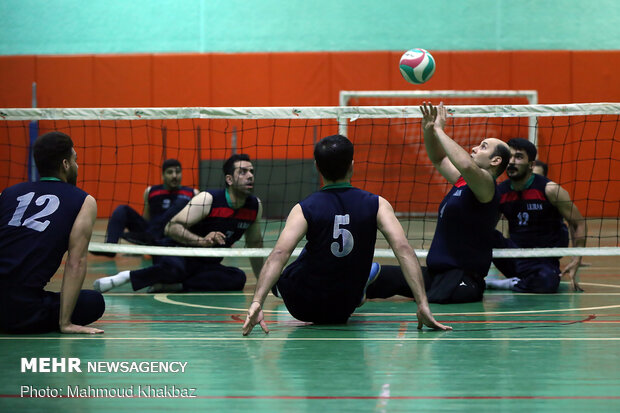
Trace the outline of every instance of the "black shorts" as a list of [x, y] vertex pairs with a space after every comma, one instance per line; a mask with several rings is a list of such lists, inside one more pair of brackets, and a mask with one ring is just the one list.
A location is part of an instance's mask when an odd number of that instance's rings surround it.
[[346, 286], [340, 284], [324, 282], [316, 282], [321, 276], [306, 273], [300, 266], [291, 264], [284, 271], [276, 285], [279, 293], [282, 298], [287, 309], [292, 316], [301, 321], [312, 322], [316, 324], [341, 324], [346, 323], [361, 301], [363, 293], [363, 284], [358, 287]]
[[[37, 291], [18, 289], [6, 289], [0, 293], [0, 331], [7, 333], [43, 333], [59, 331], [60, 299], [60, 293], [45, 291]], [[87, 325], [99, 319], [105, 311], [105, 302], [101, 293], [91, 290], [82, 290], [79, 295], [71, 319], [72, 323], [78, 325]]]
[[451, 303], [458, 303], [477, 302], [482, 300], [485, 287], [484, 277], [473, 272], [460, 269], [453, 269], [438, 273], [433, 273], [426, 267], [422, 267], [426, 292], [427, 296], [429, 302], [446, 304]]

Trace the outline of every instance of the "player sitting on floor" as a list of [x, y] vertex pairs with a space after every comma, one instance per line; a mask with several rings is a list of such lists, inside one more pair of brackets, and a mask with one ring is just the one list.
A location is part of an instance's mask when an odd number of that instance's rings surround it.
[[[524, 138], [515, 138], [508, 141], [511, 152], [511, 158], [507, 170], [508, 179], [500, 184], [498, 188], [500, 195], [500, 211], [509, 222], [509, 239], [504, 238], [500, 232], [496, 231], [494, 248], [537, 248], [568, 247], [568, 231], [563, 219], [568, 222], [574, 246], [583, 248], [586, 243], [586, 223], [578, 209], [571, 200], [568, 192], [556, 183], [541, 175], [532, 173], [533, 163], [538, 151], [533, 143]], [[510, 289], [517, 292], [540, 293], [553, 293], [557, 291], [561, 275], [566, 275], [575, 291], [582, 291], [577, 280], [577, 275], [581, 262], [581, 256], [575, 256], [562, 272], [560, 269], [559, 257], [527, 258], [505, 258], [492, 260], [495, 265], [508, 279], [486, 279], [487, 288]]]
[[[460, 303], [481, 301], [485, 290], [484, 278], [487, 274], [492, 260], [493, 235], [498, 219], [499, 194], [496, 189], [495, 179], [504, 172], [510, 157], [510, 152], [507, 144], [496, 138], [486, 138], [469, 153], [444, 132], [448, 110], [441, 104], [436, 108], [429, 104], [425, 104], [420, 108], [423, 114], [422, 123], [425, 145], [429, 158], [435, 167], [453, 186], [440, 204], [437, 225], [423, 271], [427, 294], [429, 302], [444, 303]], [[397, 280], [397, 276], [391, 267], [385, 266], [385, 278]], [[401, 295], [406, 295], [406, 290], [402, 287], [396, 291]]]
[[[254, 169], [249, 157], [244, 154], [235, 154], [226, 161], [223, 168], [225, 179], [226, 189], [204, 191], [195, 196], [166, 226], [165, 234], [171, 238], [164, 239], [160, 244], [170, 246], [186, 246], [216, 248], [229, 248], [245, 234], [246, 246], [252, 248], [262, 248], [262, 236], [259, 223], [262, 213], [262, 206], [260, 200], [252, 194], [254, 186]], [[171, 291], [219, 291], [242, 290], [246, 281], [246, 275], [240, 268], [221, 265], [222, 257], [196, 257], [154, 256], [152, 266], [134, 271], [123, 271], [113, 276], [105, 277], [95, 281], [94, 288], [103, 293], [130, 281], [134, 290], [150, 287], [148, 292]], [[263, 258], [253, 257], [250, 261], [255, 274], [259, 273], [262, 267]]]
[[[142, 216], [128, 205], [119, 205], [113, 212], [108, 222], [105, 243], [117, 243], [122, 238], [132, 243], [142, 245], [156, 245], [158, 240], [164, 237], [164, 228], [168, 221], [186, 205], [193, 196], [197, 195], [198, 191], [189, 187], [181, 186], [182, 172], [180, 161], [174, 159], [168, 159], [162, 163], [162, 184], [147, 187], [144, 193], [144, 208]], [[113, 252], [99, 252], [91, 251], [92, 254], [113, 257], [117, 254]], [[125, 228], [129, 231], [124, 232]]]
[[[63, 333], [102, 333], [103, 330], [85, 326], [101, 318], [105, 309], [105, 303], [101, 294], [91, 290], [81, 290], [87, 267], [88, 247], [97, 213], [97, 205], [94, 198], [75, 186], [78, 172], [77, 157], [71, 138], [62, 132], [49, 132], [36, 139], [33, 149], [34, 159], [41, 178], [38, 182], [24, 182], [5, 189], [0, 196], [0, 330], [10, 333], [40, 333], [56, 331]], [[66, 251], [67, 255], [60, 293], [43, 290], [61, 264]]]
[[[434, 319], [427, 302], [419, 263], [390, 204], [383, 198], [351, 186], [351, 178], [353, 171], [353, 144], [341, 134], [325, 137], [315, 145], [314, 154], [316, 166], [323, 179], [324, 185], [321, 190], [312, 194], [293, 207], [287, 219], [285, 226], [258, 279], [255, 291], [243, 329], [243, 334], [248, 335], [257, 323], [267, 332], [262, 307], [270, 289], [275, 286], [275, 291], [282, 297], [290, 314], [299, 320], [317, 323], [345, 323], [358, 306], [363, 303], [366, 287], [379, 277], [380, 265], [372, 263], [375, 245], [377, 228], [384, 234], [403, 269], [407, 282], [417, 301], [419, 329], [423, 324], [432, 328], [445, 330], [450, 328], [439, 323]], [[294, 249], [305, 235], [307, 242], [300, 256], [282, 271]]]

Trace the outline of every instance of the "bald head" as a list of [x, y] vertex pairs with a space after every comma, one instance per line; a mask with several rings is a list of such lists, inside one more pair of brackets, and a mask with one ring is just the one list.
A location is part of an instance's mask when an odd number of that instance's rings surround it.
[[510, 159], [510, 150], [507, 144], [496, 138], [486, 138], [477, 146], [472, 149], [471, 155], [477, 165], [481, 168], [487, 170], [496, 177], [502, 174], [506, 168]]
[[495, 166], [495, 171], [494, 176], [498, 177], [504, 172], [510, 160], [511, 155], [510, 148], [507, 144], [499, 139], [495, 138], [490, 138], [488, 139], [495, 147], [492, 152], [491, 157], [492, 164], [494, 158], [500, 158], [499, 162]]

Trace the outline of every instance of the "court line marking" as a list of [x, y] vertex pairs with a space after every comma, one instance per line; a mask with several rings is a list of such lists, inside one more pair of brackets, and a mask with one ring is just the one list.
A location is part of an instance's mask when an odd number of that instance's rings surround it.
[[[220, 399], [228, 400], [232, 399], [259, 400], [380, 400], [384, 398], [390, 400], [619, 400], [620, 396], [393, 396], [389, 395], [385, 396], [305, 396], [271, 395], [262, 396], [256, 395], [219, 395], [203, 396], [197, 395], [189, 399], [205, 399], [209, 400]], [[65, 395], [61, 395], [56, 397], [48, 396], [39, 397], [29, 396], [22, 396], [18, 394], [1, 394], [0, 398], [46, 399], [56, 398], [65, 399], [118, 399], [118, 397], [107, 396], [85, 397], [70, 397]], [[156, 399], [179, 400], [183, 400], [183, 398], [172, 396], [167, 397], [156, 397]], [[123, 399], [133, 399], [142, 398], [139, 396], [125, 397]]]
[[[589, 311], [616, 308], [620, 308], [620, 304], [616, 305], [579, 308], [559, 309], [535, 310], [499, 311], [488, 312], [438, 313], [434, 313], [434, 316], [457, 315], [490, 315], [513, 314], [549, 313], [558, 312], [583, 311]], [[156, 294], [152, 297], [158, 301], [169, 304], [199, 308], [231, 311], [246, 312], [247, 308], [238, 308], [211, 306], [200, 304], [186, 303], [170, 299], [167, 294]], [[415, 317], [416, 313], [353, 313], [354, 316], [374, 317], [375, 316], [410, 316]], [[289, 311], [273, 310], [269, 310], [263, 309], [263, 313], [289, 314]]]
[[[232, 293], [216, 292], [210, 293], [206, 292], [200, 293], [194, 293], [185, 292], [181, 293], [166, 293], [171, 294], [187, 296], [234, 296], [253, 297], [254, 293]], [[620, 292], [583, 292], [579, 293], [571, 292], [567, 292], [563, 293], [554, 293], [550, 295], [555, 296], [616, 296], [620, 295]], [[105, 296], [129, 297], [134, 296], [154, 296], [154, 293], [126, 292], [119, 292], [115, 293], [106, 291]], [[501, 292], [495, 289], [492, 294], [491, 292], [486, 296], [541, 296], [541, 294], [529, 293]], [[612, 285], [598, 284], [591, 284], [589, 285], [604, 286], [610, 286]], [[274, 297], [270, 293], [268, 297]], [[585, 285], [582, 282], [581, 285]]]
[[[194, 293], [181, 293], [185, 296], [253, 296], [255, 293], [247, 292], [198, 292]], [[109, 292], [105, 295], [112, 296], [153, 296], [153, 293], [127, 292]], [[620, 293], [593, 293], [585, 292], [581, 293], [569, 292], [563, 292], [559, 293], [554, 293], [553, 296], [566, 296], [564, 295], [572, 296], [577, 294], [582, 295], [620, 295]], [[591, 286], [615, 288], [620, 288], [620, 285], [607, 284], [584, 282], [580, 282], [580, 285], [587, 286]], [[515, 296], [525, 295], [540, 296], [540, 294], [528, 293], [497, 292], [496, 292], [491, 295], [497, 296], [498, 295], [506, 295]], [[568, 285], [568, 282], [560, 282], [567, 285]]]
[[589, 286], [596, 286], [614, 288], [620, 288], [620, 285], [607, 284], [593, 283], [585, 283], [579, 282], [580, 285]]
[[[190, 324], [237, 324], [245, 322], [240, 317], [233, 315], [230, 320], [219, 320], [209, 319], [195, 320], [180, 320], [158, 319], [147, 320], [143, 319], [101, 319], [96, 321], [97, 324], [174, 324], [178, 323], [181, 324], [185, 323]], [[620, 320], [602, 320], [586, 319], [584, 320], [442, 320], [442, 323], [457, 324], [564, 324], [581, 322], [585, 322], [595, 324], [619, 324]], [[350, 324], [416, 324], [417, 320], [406, 321], [396, 320], [351, 320]], [[277, 323], [282, 324], [284, 321], [266, 320], [266, 322], [272, 324]], [[300, 325], [314, 325], [311, 323], [307, 323], [299, 321]]]
[[20, 336], [0, 337], [0, 340], [49, 340], [94, 340], [117, 341], [231, 341], [345, 341], [374, 341], [387, 342], [410, 341], [519, 341], [529, 342], [532, 341], [620, 341], [620, 337], [533, 337], [529, 338], [497, 337], [477, 338], [465, 337], [461, 338], [453, 337], [445, 337], [445, 334], [454, 334], [456, 333], [438, 332], [434, 332], [430, 331], [419, 332], [419, 334], [434, 333], [445, 333], [442, 337], [423, 338], [417, 337], [343, 337], [244, 337], [239, 334], [239, 336], [227, 337], [107, 337], [103, 335], [91, 335], [64, 337], [22, 337]]
[[[232, 399], [259, 400], [376, 400], [381, 401], [382, 399], [391, 400], [619, 400], [620, 396], [393, 396], [389, 395], [369, 396], [300, 396], [276, 395], [219, 395], [203, 396], [197, 395], [189, 399], [205, 399], [209, 400], [220, 399], [228, 400]], [[118, 399], [118, 397], [105, 396], [91, 397], [71, 397], [64, 395], [55, 397], [47, 396], [42, 397], [22, 396], [18, 394], [0, 394], [0, 398], [46, 399], [56, 398], [65, 399]], [[156, 399], [179, 400], [185, 400], [182, 398], [172, 396], [168, 397], [156, 397]], [[136, 399], [141, 397], [139, 395], [132, 397], [125, 397], [125, 399]]]
[[[204, 292], [196, 293], [182, 292], [184, 293], [177, 293], [184, 296], [253, 296], [253, 293], [238, 293], [216, 292]], [[174, 294], [172, 293], [151, 293], [129, 292], [124, 293], [122, 292], [118, 292], [114, 293], [110, 292], [106, 292], [104, 296], [151, 296], [151, 297], [157, 294]]]

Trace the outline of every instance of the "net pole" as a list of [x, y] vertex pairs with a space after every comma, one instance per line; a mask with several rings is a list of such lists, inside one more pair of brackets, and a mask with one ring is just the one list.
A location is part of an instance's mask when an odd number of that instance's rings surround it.
[[[34, 160], [33, 148], [35, 140], [38, 136], [39, 132], [39, 125], [38, 120], [32, 120], [29, 124], [29, 140], [30, 144], [28, 162], [28, 178], [30, 182], [34, 182], [39, 179], [38, 172]], [[37, 108], [37, 86], [36, 82], [32, 82], [32, 99], [31, 104], [32, 108]]]
[[[538, 139], [537, 117], [536, 116], [532, 116], [528, 118], [529, 125], [528, 130], [528, 139], [534, 144], [537, 149], [538, 147], [537, 141]], [[536, 91], [530, 91], [534, 93], [527, 94], [528, 104], [531, 105], [538, 105], [538, 95]]]

